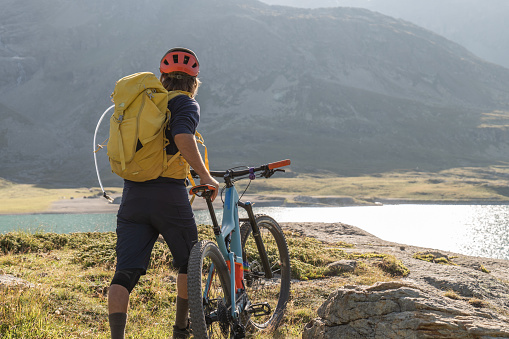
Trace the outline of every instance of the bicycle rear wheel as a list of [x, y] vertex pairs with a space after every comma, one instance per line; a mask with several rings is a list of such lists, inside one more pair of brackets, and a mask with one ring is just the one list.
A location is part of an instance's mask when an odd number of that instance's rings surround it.
[[230, 279], [227, 266], [216, 244], [211, 241], [201, 241], [193, 247], [190, 256], [188, 266], [188, 293], [190, 314], [191, 328], [195, 338], [230, 338], [232, 325], [230, 310]]
[[260, 230], [260, 234], [264, 244], [273, 276], [271, 279], [266, 278], [261, 262], [259, 253], [252, 232], [252, 228], [249, 222], [244, 223], [241, 227], [241, 234], [243, 253], [243, 259], [246, 265], [244, 275], [247, 295], [252, 305], [244, 315], [247, 319], [244, 322], [246, 326], [261, 330], [274, 330], [280, 323], [283, 318], [285, 309], [290, 295], [290, 264], [287, 244], [282, 230], [276, 221], [271, 217], [264, 215], [256, 215], [255, 220]]

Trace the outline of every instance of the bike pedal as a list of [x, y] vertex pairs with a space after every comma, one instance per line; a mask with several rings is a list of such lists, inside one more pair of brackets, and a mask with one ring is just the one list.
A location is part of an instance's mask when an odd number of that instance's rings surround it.
[[253, 316], [257, 317], [260, 316], [270, 315], [272, 312], [271, 313], [271, 308], [269, 304], [265, 302], [261, 303], [251, 304], [246, 311]]

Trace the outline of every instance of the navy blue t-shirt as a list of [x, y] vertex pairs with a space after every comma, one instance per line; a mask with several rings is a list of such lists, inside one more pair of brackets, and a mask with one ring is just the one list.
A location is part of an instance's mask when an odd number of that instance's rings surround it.
[[200, 118], [200, 106], [196, 100], [185, 95], [180, 95], [175, 97], [168, 102], [168, 108], [171, 113], [170, 123], [169, 124], [170, 128], [166, 132], [166, 136], [170, 142], [166, 149], [168, 154], [172, 155], [177, 153], [178, 149], [174, 142], [174, 136], [178, 134], [195, 134]]

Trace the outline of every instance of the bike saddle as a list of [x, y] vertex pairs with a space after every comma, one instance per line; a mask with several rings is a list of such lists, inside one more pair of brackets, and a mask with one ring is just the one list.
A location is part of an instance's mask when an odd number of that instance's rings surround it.
[[189, 192], [190, 195], [195, 195], [199, 197], [203, 197], [206, 198], [211, 196], [216, 189], [217, 188], [211, 185], [198, 185], [193, 187], [192, 187]]

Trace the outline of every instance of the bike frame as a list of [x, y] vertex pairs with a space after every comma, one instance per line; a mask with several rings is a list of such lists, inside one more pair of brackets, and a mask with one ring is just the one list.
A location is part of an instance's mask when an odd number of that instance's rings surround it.
[[[237, 319], [242, 311], [248, 306], [249, 302], [246, 298], [241, 298], [245, 294], [243, 288], [236, 288], [235, 284], [239, 277], [235, 276], [239, 273], [235, 268], [235, 263], [244, 266], [242, 254], [242, 247], [240, 229], [240, 221], [249, 221], [252, 228], [252, 232], [261, 257], [262, 264], [267, 278], [272, 278], [272, 274], [269, 263], [252, 208], [252, 204], [249, 202], [244, 203], [240, 202], [238, 193], [227, 171], [225, 175], [226, 188], [225, 189], [225, 199], [223, 209], [223, 214], [222, 225], [219, 226], [210, 197], [206, 199], [208, 208], [212, 219], [214, 233], [219, 249], [225, 260], [230, 263], [231, 303], [231, 315], [233, 319]], [[209, 272], [208, 279], [204, 292], [204, 299], [208, 294], [214, 268], [211, 267]], [[244, 208], [248, 215], [248, 219], [239, 219], [238, 212], [238, 206]], [[243, 274], [243, 270], [239, 274]]]

